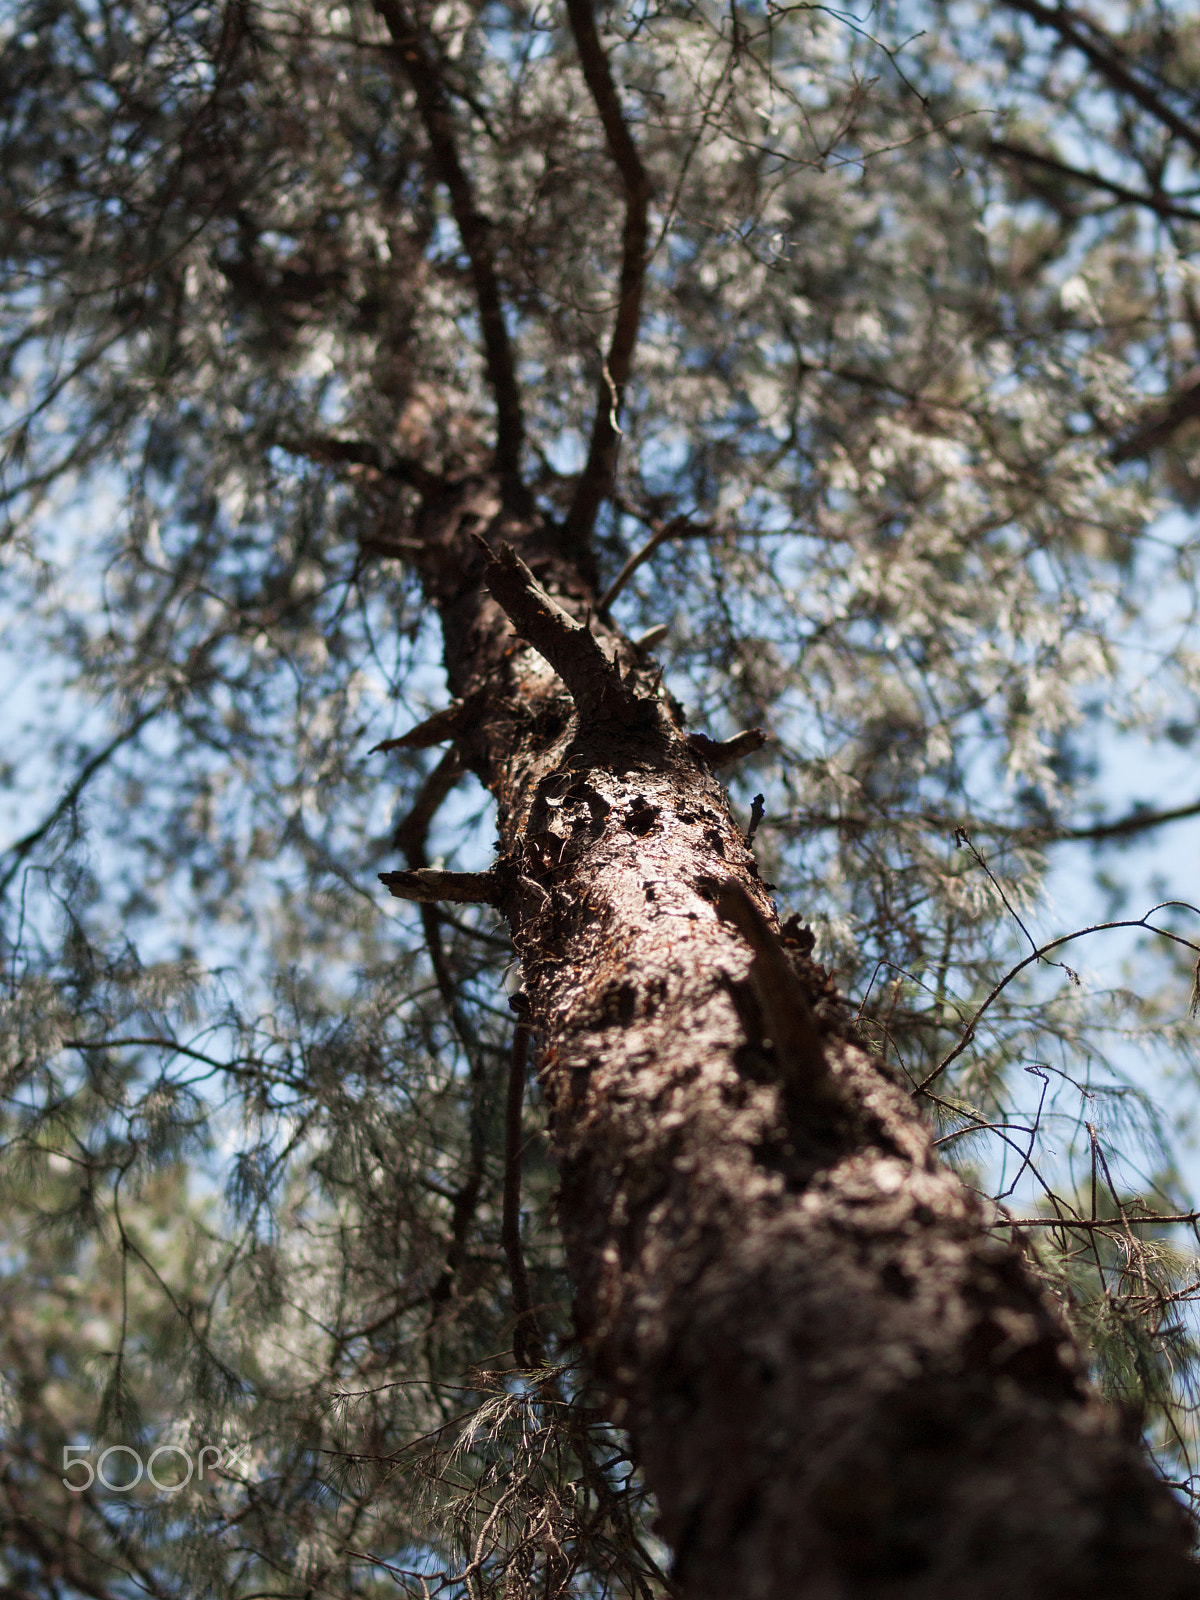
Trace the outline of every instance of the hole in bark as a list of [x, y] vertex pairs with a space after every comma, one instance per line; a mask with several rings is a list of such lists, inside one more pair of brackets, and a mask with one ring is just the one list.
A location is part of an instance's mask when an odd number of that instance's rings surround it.
[[653, 828], [660, 813], [660, 808], [648, 802], [645, 797], [639, 795], [634, 800], [626, 817], [626, 826], [636, 835], [645, 835]]
[[901, 1268], [895, 1262], [888, 1262], [881, 1271], [881, 1282], [886, 1292], [903, 1300], [912, 1299], [913, 1287], [911, 1281]]

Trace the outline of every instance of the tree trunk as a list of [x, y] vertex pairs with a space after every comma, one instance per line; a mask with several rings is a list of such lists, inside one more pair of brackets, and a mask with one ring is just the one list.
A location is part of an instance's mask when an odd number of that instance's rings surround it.
[[[450, 686], [471, 713], [458, 747], [499, 802], [499, 855], [486, 892], [506, 912], [522, 962], [528, 1018], [543, 1042], [540, 1066], [561, 1173], [559, 1212], [574, 1282], [576, 1327], [655, 1493], [687, 1600], [820, 1600], [858, 1596], [961, 1600], [1200, 1595], [1189, 1520], [1130, 1438], [1090, 1393], [1073, 1343], [1018, 1250], [988, 1237], [976, 1199], [937, 1159], [908, 1092], [860, 1043], [802, 935], [782, 934], [755, 863], [710, 766], [723, 752], [690, 744], [651, 664], [608, 626], [578, 627], [590, 595], [551, 531], [507, 518], [491, 485], [482, 481], [423, 516], [425, 582], [442, 615]], [[520, 549], [539, 580], [497, 550], [506, 538]], [[487, 529], [490, 557], [468, 542], [469, 529]]]

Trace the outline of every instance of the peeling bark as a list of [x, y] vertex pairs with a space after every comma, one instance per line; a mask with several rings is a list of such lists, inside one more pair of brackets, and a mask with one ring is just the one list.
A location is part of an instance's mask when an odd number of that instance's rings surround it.
[[[657, 1496], [683, 1593], [691, 1600], [816, 1600], [894, 1596], [923, 1600], [1063, 1600], [1200, 1594], [1186, 1514], [1088, 1388], [1076, 1349], [1017, 1248], [989, 1239], [977, 1201], [937, 1158], [908, 1093], [860, 1043], [805, 941], [784, 935], [725, 795], [644, 656], [607, 624], [584, 621], [591, 597], [551, 534], [502, 513], [499, 494], [481, 481], [425, 516], [426, 584], [442, 615], [451, 692], [481, 708], [457, 748], [498, 799], [500, 841], [492, 878], [519, 952], [561, 1174], [559, 1212], [575, 1288], [577, 1329]], [[507, 538], [566, 617], [580, 709], [545, 658], [523, 643], [483, 581], [484, 558], [467, 537], [482, 527], [492, 548]], [[546, 626], [546, 607], [526, 605], [497, 582], [497, 590], [531, 635]]]

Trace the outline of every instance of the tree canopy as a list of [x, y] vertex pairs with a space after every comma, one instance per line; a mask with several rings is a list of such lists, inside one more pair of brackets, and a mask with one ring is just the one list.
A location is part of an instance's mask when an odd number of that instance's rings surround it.
[[[379, 871], [488, 868], [495, 806], [448, 741], [460, 723], [405, 736], [447, 705], [442, 635], [421, 564], [417, 509], [443, 486], [491, 473], [508, 510], [556, 528], [611, 622], [656, 658], [691, 727], [713, 741], [762, 728], [721, 775], [778, 904], [934, 1125], [939, 1147], [1023, 1247], [1088, 1349], [1095, 1383], [1123, 1408], [1184, 1500], [1196, 1469], [1195, 1215], [1173, 1139], [1194, 1109], [1197, 1056], [1188, 999], [1200, 938], [1189, 865], [1152, 905], [1130, 897], [1121, 845], [1200, 814], [1197, 793], [1113, 800], [1129, 749], [1192, 746], [1198, 729], [1194, 507], [1200, 503], [1200, 15], [1187, 4], [1078, 8], [905, 0], [859, 12], [812, 4], [308, 4], [306, 0], [27, 0], [0, 21], [0, 402], [4, 664], [0, 1294], [5, 1594], [42, 1597], [669, 1594], [669, 1560], [638, 1465], [576, 1342], [542, 1091], [511, 1069], [520, 980], [504, 924], [483, 904], [407, 906], [380, 889]], [[179, 1490], [64, 1479], [64, 1446], [90, 1466], [111, 1446], [210, 1466]], [[1110, 930], [1067, 939], [1043, 893], [1065, 852], [1108, 898]], [[1115, 983], [1092, 965], [1121, 926], [1139, 934]]]

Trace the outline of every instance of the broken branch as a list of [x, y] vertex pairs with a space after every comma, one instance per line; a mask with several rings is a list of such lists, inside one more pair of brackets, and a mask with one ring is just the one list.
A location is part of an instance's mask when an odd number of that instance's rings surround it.
[[497, 904], [501, 892], [494, 870], [472, 873], [454, 872], [431, 868], [404, 870], [380, 873], [379, 879], [395, 897], [420, 903], [435, 903], [441, 901], [465, 904]]
[[385, 740], [372, 747], [369, 753], [386, 752], [395, 749], [427, 749], [453, 739], [463, 730], [472, 708], [467, 701], [456, 699], [447, 707], [437, 712], [402, 736]]
[[694, 732], [687, 735], [687, 743], [711, 767], [718, 767], [729, 764], [762, 748], [766, 741], [765, 731], [758, 727], [742, 731], [727, 740], [715, 741], [702, 733]]

